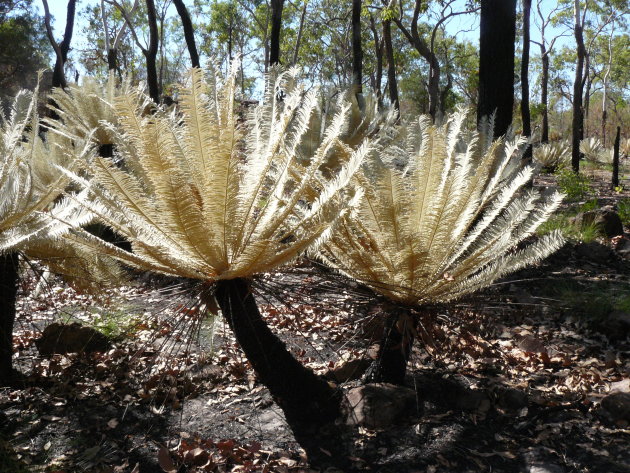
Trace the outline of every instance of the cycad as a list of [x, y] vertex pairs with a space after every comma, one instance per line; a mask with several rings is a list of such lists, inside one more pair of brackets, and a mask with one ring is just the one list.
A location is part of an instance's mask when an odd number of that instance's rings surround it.
[[93, 275], [102, 270], [112, 276], [117, 272], [110, 266], [98, 264], [100, 257], [82, 252], [80, 248], [70, 245], [59, 237], [69, 229], [68, 224], [81, 225], [92, 219], [87, 212], [69, 199], [59, 199], [71, 179], [58, 166], [73, 167], [89, 154], [89, 147], [70, 137], [51, 132], [43, 140], [40, 136], [39, 118], [37, 112], [37, 91], [31, 94], [23, 90], [15, 98], [7, 118], [3, 116], [0, 132], [0, 245], [2, 296], [0, 314], [0, 379], [7, 377], [11, 373], [12, 331], [15, 310], [18, 252], [25, 253], [28, 257], [41, 259], [52, 268], [62, 273], [71, 268], [76, 283], [85, 285]]
[[[168, 113], [159, 109], [149, 116], [139, 112], [135, 93], [122, 93], [113, 103], [117, 124], [111, 124], [116, 152], [115, 160], [96, 158], [86, 171], [93, 177], [89, 182], [75, 175], [74, 179], [85, 186], [87, 194], [78, 201], [133, 245], [130, 253], [77, 230], [77, 235], [92, 239], [91, 246], [136, 268], [201, 280], [205, 299], [215, 295], [224, 316], [260, 378], [283, 409], [298, 439], [309, 452], [318, 455], [323, 438], [317, 430], [339, 415], [339, 394], [296, 361], [262, 320], [249, 289], [248, 276], [274, 269], [326, 238], [337, 221], [344, 216], [354, 194], [346, 187], [370, 146], [365, 142], [353, 150], [338, 139], [345, 130], [349, 105], [344, 105], [324, 129], [317, 146], [304, 156], [310, 120], [317, 108], [317, 91], [304, 91], [296, 80], [297, 70], [286, 71], [268, 86], [262, 104], [254, 109], [241, 126], [235, 111], [236, 70], [224, 80], [212, 73], [206, 80], [200, 70], [193, 69], [187, 86], [181, 90], [178, 110]], [[318, 169], [335, 155], [343, 165], [332, 177], [326, 178]], [[329, 440], [326, 449], [335, 448], [336, 441]]]
[[[477, 133], [463, 140], [462, 124], [466, 115], [460, 112], [451, 117], [444, 126], [432, 126], [426, 117], [400, 130], [400, 135], [385, 147], [378, 148], [356, 179], [363, 189], [363, 196], [355, 213], [345, 217], [329, 240], [322, 245], [320, 254], [327, 264], [360, 281], [402, 306], [412, 306], [450, 301], [489, 285], [499, 277], [542, 259], [564, 243], [560, 233], [551, 234], [526, 244], [525, 242], [559, 205], [562, 196], [555, 194], [543, 203], [535, 190], [523, 188], [532, 178], [532, 167], [520, 168], [520, 149], [525, 142], [523, 138], [512, 141], [503, 138], [493, 141]], [[383, 163], [403, 157], [407, 165], [404, 171]], [[399, 372], [391, 375], [400, 382]]]
[[570, 145], [565, 141], [557, 141], [557, 142], [542, 144], [534, 149], [534, 159], [542, 168], [550, 172], [554, 172], [558, 168], [568, 163], [570, 159]]
[[583, 153], [586, 159], [596, 161], [603, 149], [601, 142], [597, 137], [593, 137], [583, 139], [580, 143], [580, 152]]

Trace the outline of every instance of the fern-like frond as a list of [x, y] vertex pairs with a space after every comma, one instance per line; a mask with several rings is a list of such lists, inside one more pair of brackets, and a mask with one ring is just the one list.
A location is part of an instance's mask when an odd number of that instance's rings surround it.
[[[304, 141], [312, 139], [308, 131], [317, 114], [317, 91], [304, 92], [296, 69], [274, 73], [267, 85], [264, 100], [241, 121], [237, 115], [235, 97], [238, 66], [235, 62], [229, 75], [223, 79], [215, 68], [206, 75], [199, 69], [192, 70], [180, 93], [180, 108], [171, 113], [159, 108], [148, 116], [136, 105], [143, 102], [141, 90], [123, 90], [112, 100], [111, 117], [97, 122], [111, 132], [115, 153], [114, 160], [95, 158], [83, 170], [91, 179], [67, 172], [84, 191], [71, 197], [97, 219], [127, 239], [133, 245], [131, 254], [78, 230], [71, 234], [73, 238], [81, 238], [100, 252], [138, 268], [208, 281], [245, 277], [275, 268], [326, 239], [347, 208], [355, 202], [358, 194], [349, 190], [353, 175], [371, 150], [370, 144], [361, 139], [355, 147], [342, 141], [347, 128], [349, 104], [342, 104], [308, 155], [304, 155]], [[326, 176], [320, 169], [322, 163], [336, 157], [341, 164], [334, 174]], [[75, 109], [64, 109], [60, 101], [59, 114], [77, 113]]]
[[[411, 123], [396, 132], [397, 142], [375, 147], [374, 154], [355, 179], [364, 192], [356, 211], [344, 218], [332, 237], [320, 248], [320, 257], [328, 264], [366, 284], [389, 298], [405, 304], [433, 303], [451, 300], [490, 284], [496, 279], [527, 264], [538, 261], [561, 246], [562, 238], [556, 234], [527, 245], [523, 242], [560, 204], [562, 195], [556, 194], [544, 201], [536, 191], [523, 189], [532, 178], [533, 168], [520, 166], [525, 139], [505, 137], [494, 141], [488, 124], [479, 132], [468, 133], [464, 129], [465, 114], [461, 111], [447, 119], [443, 125], [434, 127], [426, 117]], [[404, 171], [388, 163], [394, 163], [393, 154], [401, 154], [399, 161], [407, 163]]]

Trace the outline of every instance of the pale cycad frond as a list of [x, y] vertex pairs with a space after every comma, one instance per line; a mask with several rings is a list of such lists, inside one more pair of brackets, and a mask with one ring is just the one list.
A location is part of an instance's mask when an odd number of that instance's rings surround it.
[[113, 102], [119, 95], [126, 94], [134, 98], [134, 107], [140, 110], [148, 109], [150, 103], [143, 94], [134, 94], [135, 89], [130, 85], [130, 81], [126, 78], [120, 81], [111, 72], [105, 84], [101, 84], [97, 79], [85, 76], [81, 84], [71, 84], [65, 89], [58, 88], [53, 90], [50, 95], [51, 105], [49, 106], [57, 116], [50, 124], [54, 128], [58, 129], [57, 120], [63, 121], [65, 125], [64, 131], [72, 137], [78, 137], [82, 139], [89, 137], [100, 145], [110, 145], [114, 143], [113, 131], [110, 124], [117, 124], [117, 117], [113, 109]]
[[72, 139], [49, 129], [42, 139], [37, 111], [37, 89], [34, 93], [20, 92], [15, 99], [8, 117], [3, 117], [0, 133], [0, 235], [0, 252], [5, 253], [19, 251], [29, 258], [39, 260], [55, 272], [64, 275], [77, 286], [87, 287], [121, 279], [120, 271], [111, 260], [101, 257], [63, 237], [72, 228], [90, 223], [94, 216], [70, 198], [60, 197], [72, 180], [61, 167], [72, 169], [87, 159], [91, 152], [90, 140]]
[[552, 171], [558, 168], [566, 165], [570, 162], [571, 152], [570, 144], [566, 141], [559, 141], [555, 142], [542, 144], [534, 149], [534, 159], [541, 167]]
[[[269, 270], [291, 259], [321, 239], [344, 212], [353, 196], [347, 189], [352, 175], [370, 148], [366, 145], [353, 150], [342, 146], [339, 140], [346, 124], [348, 107], [343, 107], [325, 129], [323, 137], [306, 161], [298, 153], [316, 105], [315, 91], [305, 92], [297, 79], [297, 70], [282, 72], [268, 86], [264, 101], [251, 112], [243, 124], [235, 112], [236, 77], [236, 65], [224, 80], [216, 71], [211, 71], [209, 81], [198, 68], [191, 71], [188, 82], [182, 89], [179, 109], [170, 113], [160, 109], [151, 115], [143, 115], [135, 106], [137, 92], [123, 93], [114, 100], [115, 123], [111, 123], [117, 162], [97, 157], [87, 168], [90, 182], [76, 175], [74, 179], [84, 187], [87, 193], [73, 197], [100, 220], [131, 242], [133, 251], [129, 253], [96, 239], [91, 242], [101, 251], [138, 268], [203, 280], [234, 279]], [[335, 176], [326, 177], [318, 170], [322, 163], [338, 152], [346, 152], [345, 164]]]
[[[425, 117], [400, 129], [398, 138], [375, 150], [370, 162], [356, 178], [364, 192], [356, 211], [344, 218], [331, 239], [321, 246], [321, 256], [330, 265], [370, 286], [391, 299], [407, 304], [431, 303], [451, 300], [490, 284], [496, 279], [527, 264], [538, 261], [561, 246], [563, 241], [559, 234], [550, 234], [529, 245], [523, 244], [560, 204], [561, 196], [556, 193], [544, 202], [536, 191], [523, 189], [534, 173], [531, 167], [520, 168], [521, 151], [525, 142], [523, 138], [490, 140], [476, 132], [468, 135], [463, 128], [465, 113], [460, 112], [450, 117], [443, 126], [433, 126]], [[384, 163], [393, 161], [396, 154], [408, 167], [403, 171]]]

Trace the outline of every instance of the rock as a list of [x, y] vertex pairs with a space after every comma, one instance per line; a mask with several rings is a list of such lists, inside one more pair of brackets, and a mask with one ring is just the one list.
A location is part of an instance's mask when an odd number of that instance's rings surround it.
[[111, 347], [111, 343], [107, 337], [93, 328], [87, 327], [77, 323], [68, 324], [54, 323], [45, 328], [40, 338], [35, 343], [41, 355], [46, 356], [54, 354], [61, 354], [77, 352], [82, 352], [89, 353], [99, 351], [108, 351]]
[[500, 407], [511, 410], [519, 410], [528, 406], [528, 396], [524, 391], [512, 388], [507, 388], [505, 389], [501, 389], [497, 394], [497, 402]]
[[618, 255], [626, 259], [630, 259], [630, 239], [625, 237], [621, 237], [623, 238], [618, 239], [614, 248]]
[[607, 246], [594, 241], [587, 243], [582, 243], [576, 246], [577, 255], [589, 261], [599, 264], [605, 264], [616, 258], [615, 252]]
[[630, 393], [618, 393], [610, 394], [601, 400], [601, 406], [605, 411], [606, 413], [614, 423], [626, 423], [630, 422]]
[[596, 330], [606, 335], [612, 340], [621, 340], [626, 338], [630, 332], [630, 313], [622, 311], [613, 311], [601, 319], [596, 321], [594, 327]]
[[612, 238], [619, 235], [623, 235], [624, 231], [621, 219], [617, 213], [610, 209], [598, 209], [580, 213], [571, 219], [571, 223], [582, 226], [594, 224], [599, 226], [604, 234], [608, 238]]
[[357, 380], [361, 378], [372, 362], [371, 360], [361, 358], [347, 361], [326, 372], [325, 377], [338, 383], [347, 382], [353, 380]]
[[345, 408], [348, 424], [361, 426], [372, 429], [384, 429], [395, 424], [411, 421], [418, 418], [421, 414], [421, 408], [418, 403], [415, 391], [405, 387], [382, 383], [376, 383], [360, 386], [347, 391]]

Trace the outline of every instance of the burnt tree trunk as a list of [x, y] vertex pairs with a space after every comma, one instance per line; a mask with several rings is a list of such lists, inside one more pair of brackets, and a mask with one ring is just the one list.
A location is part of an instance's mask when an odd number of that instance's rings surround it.
[[270, 66], [280, 63], [280, 38], [282, 18], [282, 13], [284, 2], [284, 0], [271, 0], [271, 27], [270, 40], [269, 63]]
[[182, 22], [182, 26], [184, 31], [184, 35], [191, 62], [192, 67], [199, 68], [200, 64], [199, 57], [194, 36], [194, 28], [188, 11], [182, 0], [173, 0], [179, 16]]
[[505, 135], [512, 121], [514, 98], [514, 66], [516, 23], [516, 0], [481, 0], [480, 29], [479, 93], [477, 112], [477, 122], [495, 113], [494, 137]]
[[377, 357], [372, 363], [368, 369], [364, 378], [364, 382], [369, 383], [389, 383], [399, 385], [403, 385], [404, 383], [407, 365], [410, 357], [414, 339], [413, 335], [414, 331], [410, 324], [412, 320], [408, 313], [402, 313], [399, 311], [394, 311], [388, 318], [385, 325], [382, 339], [380, 343]]
[[619, 186], [619, 171], [620, 149], [620, 138], [621, 130], [620, 126], [617, 126], [615, 140], [613, 150], [613, 162], [612, 185], [613, 189]]
[[111, 48], [107, 50], [107, 56], [108, 70], [111, 72], [115, 72], [119, 74], [120, 76], [120, 72], [118, 68], [117, 57], [117, 49], [113, 48]]
[[382, 93], [381, 89], [383, 65], [383, 43], [379, 36], [375, 21], [372, 15], [370, 15], [370, 29], [371, 29], [374, 41], [374, 49], [376, 65], [372, 82], [372, 86], [376, 94], [379, 107], [382, 105]]
[[[215, 297], [224, 317], [235, 336], [238, 343], [252, 365], [260, 382], [268, 388], [275, 402], [281, 407], [296, 439], [305, 450], [313, 464], [333, 464], [339, 468], [347, 463], [346, 451], [342, 445], [340, 428], [334, 422], [341, 417], [340, 405], [343, 397], [340, 391], [331, 387], [328, 383], [297, 361], [288, 350], [285, 344], [270, 329], [261, 316], [247, 280], [239, 279], [217, 281]], [[328, 451], [332, 456], [325, 455], [321, 449]]]
[[149, 30], [149, 43], [148, 48], [143, 50], [143, 53], [145, 57], [147, 69], [147, 85], [151, 99], [157, 104], [160, 102], [160, 93], [157, 66], [157, 57], [159, 42], [159, 35], [157, 23], [157, 15], [154, 0], [146, 0], [147, 10], [147, 15]]
[[541, 142], [546, 144], [549, 140], [549, 124], [548, 101], [549, 66], [549, 53], [541, 46], [542, 67], [541, 78], [541, 101], [543, 109], [542, 114]]
[[383, 40], [385, 48], [385, 52], [388, 65], [387, 73], [389, 93], [391, 103], [395, 110], [398, 117], [400, 116], [400, 108], [397, 84], [394, 56], [391, 33], [391, 20], [383, 20]]
[[362, 0], [352, 0], [352, 17], [351, 21], [352, 33], [352, 67], [353, 75], [352, 80], [353, 90], [357, 97], [360, 106], [362, 104], [362, 99], [361, 101], [363, 73], [362, 75], [363, 56], [361, 36], [361, 16]]
[[[523, 127], [523, 135], [529, 138], [531, 137], [531, 120], [529, 94], [529, 81], [528, 77], [529, 67], [530, 39], [530, 22], [531, 0], [523, 0], [523, 46], [521, 64], [521, 115]], [[532, 145], [528, 144], [523, 157], [523, 161], [532, 162]]]
[[14, 320], [15, 320], [18, 276], [18, 256], [16, 252], [9, 253], [0, 255], [0, 386], [6, 386], [12, 377], [13, 369], [12, 365], [13, 345], [12, 341]]
[[577, 51], [577, 58], [573, 90], [572, 125], [572, 154], [571, 161], [573, 172], [579, 172], [580, 156], [580, 142], [583, 136], [583, 123], [584, 121], [582, 96], [584, 84], [583, 80], [584, 64], [586, 53], [583, 36], [583, 30], [581, 20], [580, 4], [579, 0], [575, 0], [574, 9], [574, 36], [576, 41]]

